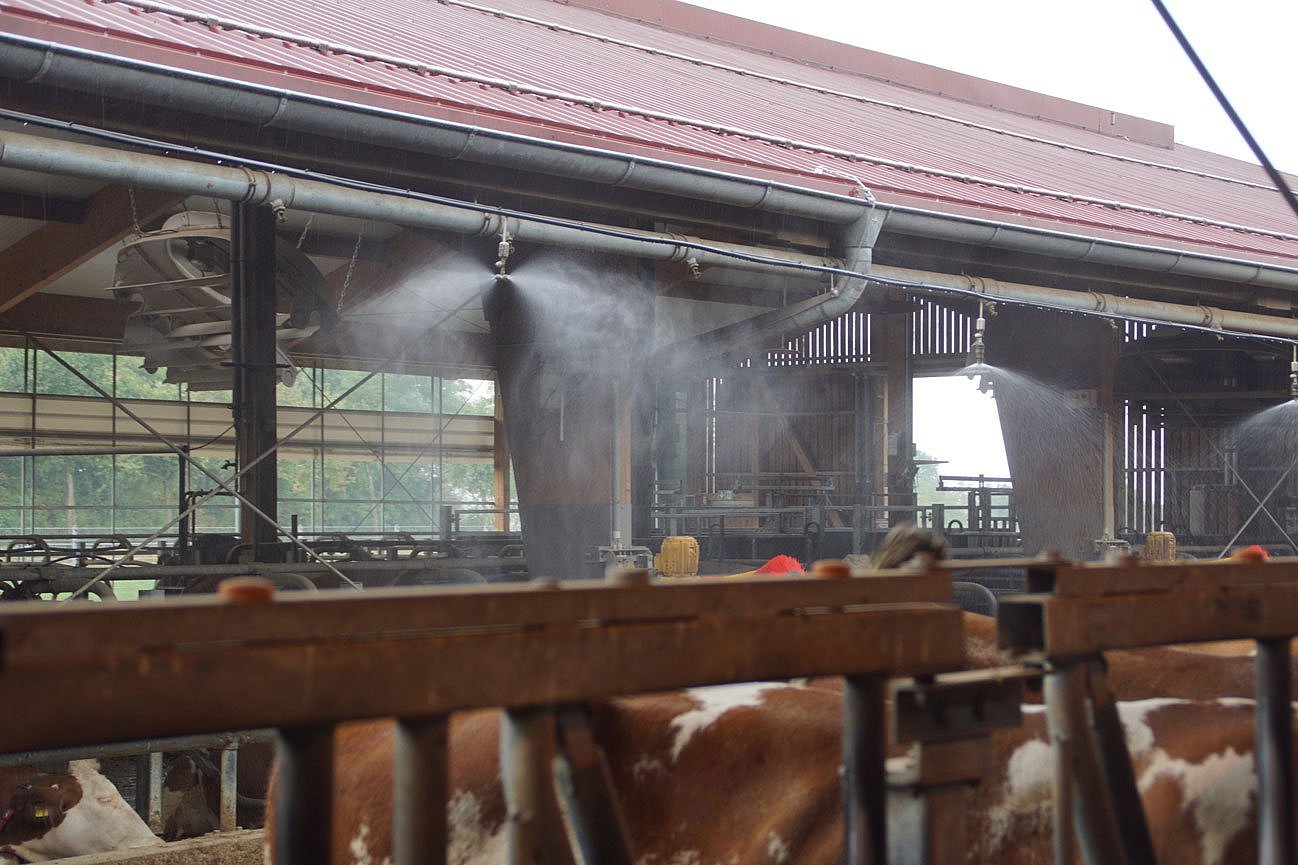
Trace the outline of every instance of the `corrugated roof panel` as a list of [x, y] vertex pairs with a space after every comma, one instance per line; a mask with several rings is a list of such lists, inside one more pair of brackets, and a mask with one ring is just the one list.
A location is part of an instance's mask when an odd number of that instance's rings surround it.
[[[550, 0], [487, 0], [497, 14], [458, 1], [392, 0], [324, 7], [297, 0], [178, 0], [164, 11], [145, 11], [144, 0], [21, 0], [0, 3], [0, 28], [18, 30], [19, 17], [105, 34], [101, 50], [138, 57], [146, 45], [222, 61], [229, 77], [294, 88], [317, 80], [345, 90], [355, 102], [371, 103], [382, 94], [401, 96], [406, 107], [437, 118], [452, 110], [474, 112], [484, 127], [503, 122], [572, 133], [606, 148], [660, 149], [666, 159], [704, 160], [801, 183], [836, 175], [858, 178], [883, 201], [925, 202], [932, 209], [955, 208], [1021, 224], [1060, 223], [1071, 230], [1283, 259], [1298, 259], [1295, 241], [1265, 233], [1298, 234], [1298, 227], [1270, 188], [1257, 167], [1187, 148], [1165, 148], [971, 103], [850, 72], [814, 66]], [[522, 20], [520, 14], [555, 26]]]

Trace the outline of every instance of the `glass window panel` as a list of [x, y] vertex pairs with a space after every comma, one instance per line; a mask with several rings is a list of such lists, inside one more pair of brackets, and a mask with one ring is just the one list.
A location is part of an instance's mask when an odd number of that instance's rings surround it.
[[428, 507], [405, 503], [387, 503], [384, 508], [384, 525], [386, 531], [404, 531], [419, 535], [429, 534], [432, 530], [432, 526]]
[[[369, 410], [376, 411], [382, 409], [382, 385], [381, 376], [376, 375], [340, 402], [334, 408]], [[323, 370], [322, 378], [324, 391], [322, 404], [327, 404], [364, 379], [368, 373], [349, 370]]]
[[[71, 395], [98, 395], [97, 391], [85, 383], [64, 365], [44, 351], [37, 351], [36, 356], [37, 378], [37, 391], [42, 394]], [[113, 392], [113, 355], [72, 352], [58, 352], [58, 357], [73, 367], [109, 394]]]
[[494, 493], [493, 484], [493, 470], [490, 463], [467, 463], [444, 463], [442, 479], [442, 496], [448, 503], [467, 502], [492, 502]]
[[118, 455], [114, 503], [117, 509], [115, 520], [117, 531], [124, 533], [150, 533], [169, 522], [177, 515], [179, 459], [169, 456], [139, 455]]
[[441, 385], [442, 414], [494, 416], [494, 383], [489, 380], [467, 379], [443, 379]]
[[376, 460], [349, 458], [325, 457], [323, 475], [324, 497], [327, 503], [324, 509], [324, 530], [345, 532], [381, 530], [382, 518], [378, 504], [381, 494], [381, 467]]
[[29, 391], [27, 380], [28, 371], [26, 367], [26, 349], [19, 347], [0, 347], [0, 391], [19, 393]]
[[432, 399], [432, 379], [428, 376], [423, 376], [387, 373], [384, 377], [384, 409], [390, 411], [428, 413], [433, 410]]
[[34, 458], [33, 531], [57, 534], [107, 534], [112, 532], [112, 456], [49, 456]]
[[23, 531], [24, 524], [22, 510], [24, 504], [23, 495], [25, 487], [26, 461], [25, 457], [0, 457], [0, 530], [15, 532]]
[[415, 501], [428, 503], [432, 497], [433, 463], [426, 461], [414, 461], [407, 457], [389, 457], [386, 463], [386, 472], [384, 484], [387, 501]]

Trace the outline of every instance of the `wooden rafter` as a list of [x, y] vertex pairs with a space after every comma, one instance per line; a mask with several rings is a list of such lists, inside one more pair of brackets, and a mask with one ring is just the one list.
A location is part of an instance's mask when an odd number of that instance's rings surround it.
[[133, 203], [131, 192], [123, 186], [109, 186], [92, 196], [86, 204], [85, 217], [80, 223], [49, 223], [6, 249], [0, 252], [0, 312], [6, 311], [27, 299], [137, 230], [138, 225], [148, 223], [180, 204], [184, 198], [177, 194], [145, 189], [134, 190]]

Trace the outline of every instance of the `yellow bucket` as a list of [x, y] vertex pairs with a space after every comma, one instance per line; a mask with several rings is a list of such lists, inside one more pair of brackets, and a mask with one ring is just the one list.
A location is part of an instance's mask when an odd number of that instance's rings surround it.
[[699, 567], [699, 546], [696, 538], [689, 536], [671, 536], [663, 539], [660, 552], [654, 558], [654, 568], [663, 575], [669, 577], [690, 577], [697, 576]]

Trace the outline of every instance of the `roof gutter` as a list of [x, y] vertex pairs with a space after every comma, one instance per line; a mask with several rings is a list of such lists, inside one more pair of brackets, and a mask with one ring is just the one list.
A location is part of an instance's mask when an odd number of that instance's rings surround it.
[[440, 157], [527, 170], [618, 187], [703, 199], [738, 207], [846, 224], [854, 220], [873, 203], [867, 200], [652, 159], [518, 135], [201, 74], [9, 34], [0, 34], [0, 78], [94, 94], [110, 94], [129, 101], [174, 108], [177, 104], [206, 115], [280, 129], [408, 150]]
[[[806, 217], [841, 225], [851, 224], [874, 206], [874, 201], [599, 149], [549, 141], [206, 75], [11, 34], [0, 34], [0, 78], [94, 94], [106, 93], [146, 104], [171, 107], [180, 104], [209, 116], [238, 119], [265, 127], [327, 136], [486, 164], [524, 169], [606, 185], [707, 200], [741, 208]], [[880, 203], [886, 215], [883, 231], [1096, 263], [1298, 292], [1298, 268], [1102, 239]]]
[[1114, 266], [1284, 290], [1298, 290], [1298, 268], [1289, 267], [1111, 240], [1098, 239], [1081, 235], [999, 223], [994, 221], [886, 204], [881, 202], [877, 205], [886, 215], [884, 231], [893, 233], [1017, 251], [1072, 261]]

